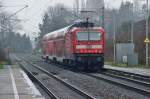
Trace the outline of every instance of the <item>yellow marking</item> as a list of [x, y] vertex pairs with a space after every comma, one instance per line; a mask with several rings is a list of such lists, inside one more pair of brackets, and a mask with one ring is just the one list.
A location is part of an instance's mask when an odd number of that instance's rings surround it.
[[150, 41], [147, 37], [144, 41], [144, 43], [150, 43]]

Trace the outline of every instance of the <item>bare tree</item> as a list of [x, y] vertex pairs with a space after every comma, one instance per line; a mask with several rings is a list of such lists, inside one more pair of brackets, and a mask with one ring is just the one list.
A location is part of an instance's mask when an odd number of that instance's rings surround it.
[[[9, 46], [10, 48], [10, 42], [13, 42], [11, 38], [13, 37], [8, 37], [11, 35], [9, 34], [16, 33], [16, 31], [21, 29], [21, 26], [19, 21], [17, 21], [17, 17], [13, 16], [11, 16], [12, 14], [5, 11], [1, 9], [1, 7], [0, 8], [0, 60], [3, 59], [5, 59], [4, 55], [6, 50], [6, 48], [7, 50]], [[3, 6], [3, 5], [0, 1], [0, 6]]]

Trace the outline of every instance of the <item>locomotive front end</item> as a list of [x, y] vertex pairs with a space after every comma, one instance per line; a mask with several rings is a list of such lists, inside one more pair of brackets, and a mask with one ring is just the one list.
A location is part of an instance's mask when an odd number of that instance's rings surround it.
[[99, 69], [103, 67], [104, 63], [104, 32], [102, 28], [97, 28], [93, 29], [85, 29], [76, 31], [74, 35], [75, 36], [74, 43], [75, 63], [76, 61], [77, 66], [82, 66], [82, 68], [86, 69], [86, 68], [91, 70], [92, 69]]

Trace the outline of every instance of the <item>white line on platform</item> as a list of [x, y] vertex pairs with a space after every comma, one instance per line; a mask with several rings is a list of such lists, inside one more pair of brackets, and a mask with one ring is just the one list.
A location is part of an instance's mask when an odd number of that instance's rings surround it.
[[9, 69], [12, 82], [14, 93], [14, 97], [15, 99], [19, 99], [18, 91], [17, 90], [15, 80], [13, 74], [13, 72], [10, 66], [8, 66]]
[[[34, 95], [38, 96], [42, 96], [38, 89], [36, 87], [26, 74], [23, 70], [20, 70], [21, 74], [22, 74], [24, 79], [25, 79], [25, 82], [29, 85], [31, 89], [31, 93]], [[41, 98], [39, 99], [43, 99], [45, 98]]]

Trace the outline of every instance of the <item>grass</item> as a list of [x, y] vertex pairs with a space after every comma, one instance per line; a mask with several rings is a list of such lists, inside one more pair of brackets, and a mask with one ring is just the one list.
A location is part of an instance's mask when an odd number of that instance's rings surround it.
[[111, 62], [105, 62], [106, 65], [110, 65], [116, 67], [128, 67], [135, 68], [133, 67], [142, 68], [150, 68], [150, 66], [146, 66], [141, 64], [132, 66], [128, 66], [127, 64], [122, 64]]
[[4, 63], [2, 62], [0, 62], [0, 69], [4, 69], [3, 68]]
[[0, 61], [0, 69], [3, 69], [5, 67], [3, 66], [9, 64], [9, 62], [5, 61]]
[[128, 67], [128, 65], [126, 64], [120, 64], [112, 62], [105, 62], [106, 65], [110, 65], [116, 67]]

